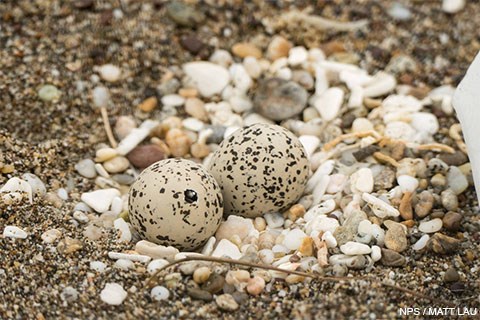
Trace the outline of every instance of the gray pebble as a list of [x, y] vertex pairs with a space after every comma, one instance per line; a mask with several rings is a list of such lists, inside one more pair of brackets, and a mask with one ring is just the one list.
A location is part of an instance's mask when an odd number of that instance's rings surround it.
[[207, 142], [207, 143], [211, 143], [220, 144], [223, 140], [226, 129], [226, 127], [225, 126], [217, 125], [210, 125], [206, 127], [206, 129], [210, 129], [214, 132], [208, 137]]
[[194, 7], [186, 4], [179, 1], [175, 1], [168, 4], [166, 8], [167, 14], [175, 23], [181, 26], [193, 27], [201, 23], [205, 20], [205, 15]]
[[77, 172], [81, 175], [87, 178], [94, 178], [98, 175], [95, 169], [95, 163], [90, 159], [83, 159], [78, 162], [74, 167]]
[[381, 263], [386, 266], [397, 267], [403, 266], [406, 264], [406, 260], [404, 256], [395, 251], [388, 249], [386, 249], [382, 248], [382, 254]]
[[225, 281], [225, 279], [223, 276], [216, 273], [212, 273], [209, 278], [208, 281], [203, 284], [201, 288], [213, 294], [215, 294], [219, 292], [223, 289]]
[[112, 176], [112, 179], [122, 185], [130, 185], [135, 181], [135, 177], [132, 176], [127, 174], [116, 174]]
[[460, 280], [460, 276], [456, 270], [456, 269], [451, 267], [445, 272], [444, 277], [444, 281], [447, 282], [456, 282]]
[[196, 300], [200, 300], [204, 301], [209, 302], [213, 300], [213, 295], [209, 292], [208, 291], [197, 288], [189, 288], [188, 290], [187, 288], [187, 293], [191, 298]]

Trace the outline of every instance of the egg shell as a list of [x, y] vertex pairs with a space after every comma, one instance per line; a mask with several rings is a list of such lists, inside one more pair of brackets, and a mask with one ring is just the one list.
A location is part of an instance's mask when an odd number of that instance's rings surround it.
[[132, 185], [129, 194], [129, 218], [132, 225], [143, 238], [158, 244], [175, 247], [182, 250], [191, 250], [197, 248], [206, 242], [215, 232], [221, 221], [223, 213], [223, 203], [222, 196], [219, 186], [215, 180], [204, 167], [191, 161], [180, 159], [167, 159], [154, 163], [143, 171]]
[[213, 155], [207, 167], [222, 189], [225, 213], [239, 215], [247, 217], [257, 217], [270, 212], [280, 212], [295, 203], [303, 194], [309, 174], [309, 163], [305, 150], [296, 136], [285, 128], [276, 125], [264, 124], [255, 124], [238, 130], [222, 142]]

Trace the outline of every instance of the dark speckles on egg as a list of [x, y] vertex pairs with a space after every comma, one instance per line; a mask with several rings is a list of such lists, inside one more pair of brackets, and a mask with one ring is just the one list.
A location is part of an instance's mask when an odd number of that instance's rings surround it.
[[223, 213], [223, 201], [219, 185], [211, 175], [200, 165], [190, 161], [181, 159], [166, 159], [153, 164], [142, 172], [136, 181], [132, 184], [129, 195], [129, 215], [132, 226], [147, 240], [163, 245], [174, 246], [181, 250], [191, 250], [197, 248], [207, 241], [209, 237], [213, 235], [221, 221]]
[[210, 161], [208, 168], [221, 187], [225, 206], [225, 213], [254, 217], [270, 212], [282, 210], [290, 206], [303, 194], [309, 174], [309, 163], [304, 149], [297, 137], [291, 132], [280, 126], [264, 124], [256, 124], [237, 131], [222, 142]]

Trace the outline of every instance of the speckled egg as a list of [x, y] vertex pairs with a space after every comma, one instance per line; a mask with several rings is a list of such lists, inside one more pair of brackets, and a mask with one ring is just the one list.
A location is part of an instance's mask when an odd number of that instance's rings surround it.
[[285, 128], [276, 125], [256, 124], [238, 130], [222, 142], [207, 165], [210, 172], [219, 184], [222, 190], [225, 214], [241, 215], [247, 217], [256, 217], [266, 213], [282, 211], [297, 201], [303, 194], [309, 174], [309, 163], [305, 150], [296, 136]]
[[173, 246], [182, 250], [190, 250], [199, 247], [210, 237], [214, 234], [220, 223], [223, 215], [223, 203], [221, 191], [215, 179], [200, 165], [184, 159], [168, 159], [154, 163], [143, 171], [132, 185], [129, 194], [129, 218], [132, 225], [142, 237], [158, 244]]

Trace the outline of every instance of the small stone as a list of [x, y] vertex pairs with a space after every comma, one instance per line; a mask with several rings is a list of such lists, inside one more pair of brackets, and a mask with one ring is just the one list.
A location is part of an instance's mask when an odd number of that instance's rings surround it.
[[3, 237], [8, 238], [26, 239], [28, 237], [28, 233], [21, 229], [15, 226], [5, 226], [3, 233]]
[[382, 256], [381, 260], [380, 260], [383, 265], [393, 267], [400, 267], [405, 265], [406, 264], [406, 260], [404, 256], [403, 256], [397, 252], [392, 250], [382, 248], [381, 250]]
[[124, 270], [134, 269], [135, 265], [133, 261], [125, 259], [118, 259], [115, 263], [115, 265], [114, 266], [119, 269]]
[[456, 282], [460, 280], [460, 276], [455, 268], [451, 267], [445, 272], [444, 277], [444, 281], [447, 282]]
[[297, 250], [301, 245], [303, 241], [307, 236], [301, 229], [297, 228], [295, 228], [287, 233], [284, 238], [283, 245], [287, 248], [291, 250]]
[[169, 298], [170, 294], [169, 290], [163, 286], [156, 286], [151, 289], [151, 293], [150, 293], [152, 298], [157, 301], [167, 300]]
[[189, 153], [191, 141], [187, 134], [181, 129], [173, 128], [168, 131], [165, 140], [171, 152], [174, 157], [182, 157]]
[[205, 105], [203, 101], [197, 98], [188, 98], [185, 102], [185, 112], [191, 116], [195, 118], [205, 122], [209, 119], [207, 111], [205, 109]]
[[450, 189], [457, 195], [458, 195], [464, 192], [468, 187], [468, 180], [458, 167], [452, 166], [451, 166], [446, 176], [447, 180], [447, 184]]
[[156, 272], [164, 267], [169, 263], [167, 260], [163, 259], [155, 259], [151, 261], [150, 261], [147, 267], [147, 272], [152, 275], [156, 273]]
[[63, 301], [68, 302], [73, 302], [77, 300], [78, 298], [78, 291], [74, 288], [70, 286], [68, 286], [63, 289], [61, 295], [60, 293], [60, 297]]
[[368, 193], [363, 193], [362, 195], [362, 199], [368, 203], [374, 214], [380, 218], [391, 217], [396, 217], [400, 215], [400, 212], [396, 209], [386, 202]]
[[120, 116], [117, 120], [114, 130], [116, 135], [121, 139], [122, 139], [129, 135], [132, 131], [132, 130], [136, 128], [136, 124], [135, 120], [128, 116]]
[[297, 47], [294, 47], [289, 50], [288, 63], [292, 66], [297, 66], [307, 61], [308, 57], [308, 51], [304, 48], [306, 47], [299, 46], [295, 46]]
[[93, 105], [97, 108], [106, 108], [109, 106], [111, 99], [110, 93], [108, 89], [109, 88], [107, 88], [103, 86], [97, 86], [93, 89], [92, 94]]
[[41, 179], [37, 176], [34, 174], [28, 173], [26, 173], [22, 175], [22, 179], [30, 185], [33, 195], [44, 196], [46, 193], [46, 189], [45, 185]]
[[357, 192], [362, 193], [366, 192], [369, 193], [373, 191], [374, 182], [372, 170], [368, 168], [362, 168], [352, 174], [350, 178], [351, 182], [351, 188], [352, 192]]
[[256, 58], [252, 56], [247, 56], [249, 57], [244, 58], [243, 63], [245, 69], [250, 77], [255, 79], [259, 77], [262, 73], [262, 67], [261, 65]]
[[206, 157], [210, 154], [210, 148], [209, 146], [202, 143], [195, 143], [191, 145], [190, 151], [191, 155], [195, 158], [200, 159], [202, 159]]
[[418, 240], [417, 241], [412, 247], [413, 250], [418, 251], [423, 250], [426, 246], [430, 238], [431, 237], [427, 234], [425, 234]]
[[209, 302], [213, 300], [213, 295], [209, 292], [208, 291], [197, 288], [189, 288], [187, 289], [187, 293], [192, 299], [199, 300]]
[[403, 193], [408, 192], [409, 192], [413, 193], [418, 187], [419, 183], [417, 179], [411, 176], [407, 175], [401, 175], [397, 177], [397, 181]]
[[118, 242], [130, 242], [132, 239], [132, 235], [129, 226], [125, 220], [121, 218], [117, 218], [119, 219], [114, 220], [114, 227], [118, 232]]
[[169, 261], [173, 261], [176, 254], [178, 254], [179, 250], [175, 248], [170, 246], [168, 247], [156, 244], [145, 240], [140, 240], [142, 241], [137, 242], [135, 246], [135, 251], [142, 255], [146, 255], [154, 259], [165, 259]]
[[110, 173], [119, 173], [124, 171], [128, 168], [130, 164], [127, 158], [126, 158], [122, 156], [118, 156], [114, 158], [103, 163], [103, 167]]
[[82, 194], [81, 199], [85, 203], [96, 211], [100, 213], [107, 211], [110, 207], [114, 198], [122, 196], [117, 189], [111, 188], [109, 189], [105, 189], [84, 193]]
[[220, 292], [223, 288], [225, 283], [225, 278], [221, 275], [217, 273], [212, 273], [209, 278], [208, 281], [204, 283], [201, 287], [202, 289], [207, 291], [211, 293], [212, 294], [216, 294]]
[[306, 90], [295, 82], [285, 80], [278, 78], [269, 78], [259, 82], [254, 99], [254, 107], [257, 112], [269, 119], [277, 121], [290, 118], [301, 113], [307, 102], [308, 95]]
[[165, 154], [161, 147], [153, 144], [149, 144], [147, 145], [143, 145], [135, 147], [134, 149], [127, 154], [127, 158], [132, 165], [140, 169], [143, 169], [148, 167], [152, 164], [158, 161], [162, 160], [166, 158]]
[[382, 256], [382, 252], [380, 247], [376, 245], [375, 245], [371, 247], [371, 257], [374, 262], [381, 260]]
[[100, 297], [102, 301], [110, 305], [119, 305], [123, 303], [127, 296], [127, 292], [124, 290], [122, 286], [116, 283], [106, 283], [105, 287], [104, 288], [101, 292], [101, 293]]
[[453, 238], [437, 232], [430, 238], [427, 244], [427, 247], [434, 252], [440, 254], [451, 254], [457, 252], [459, 244], [460, 244], [460, 240]]
[[444, 190], [441, 194], [441, 201], [444, 208], [450, 211], [455, 211], [457, 210], [459, 205], [458, 202], [458, 198], [454, 191], [450, 189], [446, 189], [448, 190]]
[[368, 219], [364, 212], [357, 210], [359, 211], [354, 211], [347, 217], [342, 225], [334, 229], [333, 235], [337, 241], [338, 245], [342, 245], [354, 239], [357, 233], [358, 227], [361, 221]]
[[206, 267], [201, 267], [197, 269], [196, 269], [193, 274], [193, 280], [198, 284], [202, 284], [206, 282], [209, 278], [211, 274], [211, 272], [210, 268]]
[[344, 91], [337, 87], [332, 87], [323, 92], [319, 97], [315, 99], [314, 106], [317, 110], [323, 120], [327, 121], [331, 121], [335, 119], [338, 115], [342, 106], [344, 98]]
[[238, 310], [239, 306], [238, 304], [230, 294], [224, 294], [217, 296], [215, 300], [219, 308], [226, 311], [233, 311]]
[[195, 7], [187, 4], [180, 1], [171, 1], [166, 7], [166, 11], [168, 16], [177, 24], [181, 26], [189, 27], [193, 27], [202, 23], [205, 19], [205, 15]]
[[466, 4], [466, 0], [443, 0], [442, 3], [442, 10], [447, 13], [452, 14], [458, 13], [459, 12], [464, 8]]
[[419, 231], [426, 233], [434, 233], [440, 230], [441, 230], [443, 223], [441, 219], [440, 218], [436, 218], [429, 221], [422, 221], [419, 226]]
[[463, 218], [463, 217], [459, 212], [448, 211], [442, 220], [443, 222], [443, 226], [448, 230], [453, 231], [457, 231], [460, 227], [461, 222]]
[[68, 237], [66, 237], [58, 243], [57, 248], [58, 252], [62, 254], [68, 254], [73, 253], [83, 248], [83, 244], [80, 240]]
[[414, 208], [415, 212], [415, 213], [419, 218], [423, 218], [430, 214], [431, 210], [433, 207], [434, 202], [434, 198], [430, 191], [424, 190], [426, 191], [423, 191], [419, 194], [417, 203]]
[[181, 38], [180, 43], [182, 47], [191, 53], [195, 55], [199, 53], [203, 48], [206, 45], [200, 39], [195, 36], [191, 35], [189, 35]]
[[358, 255], [367, 254], [371, 253], [371, 248], [367, 245], [360, 243], [350, 241], [340, 246], [340, 248], [341, 252], [347, 255]]
[[107, 267], [108, 266], [104, 263], [100, 261], [91, 261], [90, 264], [90, 269], [101, 273], [105, 271]]
[[438, 158], [450, 166], [460, 166], [468, 162], [468, 157], [464, 153], [460, 151], [456, 151], [456, 152], [452, 154], [448, 153], [443, 153], [438, 156]]
[[265, 287], [265, 280], [262, 278], [258, 276], [256, 276], [254, 277], [249, 279], [248, 282], [246, 289], [248, 293], [255, 296], [258, 295], [263, 292], [263, 291]]
[[74, 168], [79, 174], [87, 178], [95, 178], [97, 175], [95, 168], [95, 163], [90, 159], [83, 159], [76, 164]]
[[74, 2], [73, 0], [73, 5], [75, 8], [83, 10], [84, 9], [89, 9], [93, 8], [95, 4], [94, 0], [75, 0]]
[[254, 45], [250, 43], [243, 42], [241, 43], [236, 43], [236, 44], [232, 46], [232, 53], [237, 56], [241, 58], [245, 58], [249, 56], [254, 57], [258, 59], [262, 57], [262, 53], [260, 49], [259, 49]]
[[333, 234], [329, 231], [326, 231], [322, 236], [322, 241], [326, 241], [325, 242], [328, 248], [335, 248], [337, 245], [338, 244], [336, 239]]
[[401, 252], [405, 250], [408, 246], [408, 242], [406, 236], [405, 226], [404, 226], [399, 223], [390, 220], [384, 221], [384, 223], [388, 229], [385, 234], [385, 246], [389, 249], [393, 250], [397, 252]]
[[83, 234], [87, 239], [95, 241], [101, 238], [103, 233], [101, 229], [92, 224], [91, 224], [87, 226], [84, 231]]
[[412, 193], [410, 192], [404, 192], [399, 208], [400, 213], [401, 217], [405, 220], [409, 220], [413, 219], [413, 212], [411, 203], [412, 197]]
[[153, 96], [148, 98], [143, 101], [138, 105], [138, 109], [144, 112], [149, 112], [153, 111], [156, 107], [158, 103], [157, 98]]
[[227, 219], [221, 223], [219, 227], [216, 232], [215, 236], [219, 241], [223, 239], [230, 239], [233, 235], [238, 235], [242, 241], [244, 239], [255, 229], [253, 223], [251, 219], [245, 218], [239, 216], [233, 215], [229, 215]]
[[198, 89], [201, 95], [205, 97], [210, 97], [221, 92], [227, 86], [230, 81], [230, 73], [223, 67], [209, 62], [200, 61], [196, 62], [190, 62], [183, 65], [183, 69], [185, 73], [194, 86]]
[[232, 259], [239, 259], [242, 255], [239, 250], [237, 246], [230, 241], [226, 239], [222, 239], [217, 245], [212, 254], [213, 257], [221, 257], [226, 256]]
[[98, 68], [98, 72], [100, 73], [100, 77], [104, 80], [108, 82], [115, 82], [119, 80], [121, 75], [121, 69], [118, 67], [114, 65], [110, 64], [106, 64], [104, 65], [103, 65]]
[[[387, 167], [385, 167], [379, 172], [381, 173], [376, 174], [374, 178], [374, 189], [377, 190], [386, 190], [391, 189], [395, 180], [395, 172], [391, 169]], [[373, 151], [374, 150], [368, 150], [373, 152], [372, 153], [372, 154], [378, 150]], [[358, 160], [356, 161], [362, 161], [360, 160], [356, 159]]]
[[355, 255], [351, 256], [342, 254], [336, 254], [329, 257], [329, 263], [332, 265], [340, 265], [345, 266], [351, 269], [355, 269], [358, 270], [363, 269], [367, 266], [368, 262], [364, 255]]
[[408, 7], [399, 2], [394, 2], [387, 11], [390, 16], [394, 19], [400, 21], [406, 21], [411, 19], [412, 18], [412, 14]]
[[56, 229], [52, 229], [45, 231], [41, 236], [42, 241], [46, 243], [52, 243], [56, 241], [57, 239], [61, 237], [62, 233], [60, 230]]
[[264, 215], [264, 218], [270, 228], [280, 228], [284, 223], [284, 219], [282, 215], [278, 213], [268, 213]]
[[291, 48], [293, 47], [292, 43], [280, 36], [274, 36], [269, 45], [267, 49], [266, 57], [272, 61], [274, 61], [283, 57], [287, 57]]
[[55, 86], [51, 85], [44, 85], [39, 89], [38, 94], [39, 98], [44, 101], [47, 102], [55, 101], [61, 98], [61, 91], [58, 90]]

